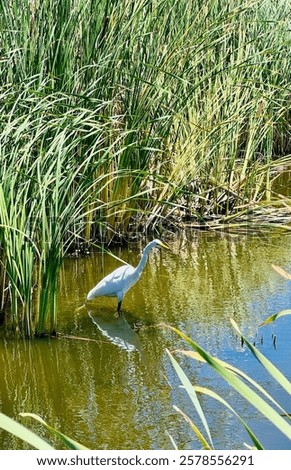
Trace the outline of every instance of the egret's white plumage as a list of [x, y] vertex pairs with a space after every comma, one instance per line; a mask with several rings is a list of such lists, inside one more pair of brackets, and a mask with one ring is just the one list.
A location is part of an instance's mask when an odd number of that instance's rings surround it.
[[87, 300], [91, 300], [98, 296], [117, 297], [118, 303], [118, 313], [120, 313], [121, 305], [124, 295], [139, 279], [146, 264], [149, 252], [155, 247], [160, 246], [168, 249], [168, 246], [163, 243], [160, 240], [156, 239], [149, 243], [145, 248], [139, 263], [136, 268], [130, 265], [121, 266], [105, 277], [88, 293]]

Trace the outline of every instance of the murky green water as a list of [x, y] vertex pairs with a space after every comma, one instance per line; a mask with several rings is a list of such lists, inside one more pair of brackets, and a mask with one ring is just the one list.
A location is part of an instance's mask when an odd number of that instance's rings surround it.
[[[171, 367], [164, 349], [184, 348], [184, 344], [171, 332], [158, 326], [162, 322], [180, 328], [212, 353], [236, 365], [250, 374], [272, 393], [290, 411], [290, 397], [285, 396], [240, 343], [230, 326], [229, 318], [233, 316], [246, 335], [291, 379], [290, 343], [291, 323], [290, 317], [283, 318], [276, 323], [258, 330], [257, 325], [268, 316], [291, 305], [290, 284], [271, 269], [272, 262], [291, 271], [290, 238], [282, 235], [255, 237], [193, 233], [169, 241], [172, 251], [156, 251], [151, 253], [149, 261], [140, 281], [126, 296], [123, 303], [123, 317], [116, 318], [116, 299], [100, 298], [89, 308], [83, 306], [86, 294], [102, 277], [120, 264], [108, 256], [95, 255], [87, 258], [66, 260], [61, 275], [61, 290], [59, 302], [59, 326], [60, 338], [23, 342], [0, 340], [0, 410], [40, 431], [46, 437], [46, 432], [33, 423], [18, 417], [19, 412], [33, 412], [42, 416], [52, 425], [92, 449], [172, 449], [168, 431], [181, 449], [201, 448], [185, 422], [173, 409], [174, 403], [196, 420], [196, 416]], [[204, 366], [184, 359], [182, 363], [193, 383], [208, 386], [223, 394], [241, 413], [267, 448], [287, 449], [290, 443]], [[219, 449], [241, 449], [249, 439], [237, 420], [223, 408], [210, 400], [202, 397], [201, 402], [210, 424], [215, 446]], [[17, 439], [0, 430], [0, 448], [6, 449], [26, 447]], [[139, 251], [133, 246], [129, 250], [115, 251], [116, 255], [135, 265], [139, 258]], [[277, 334], [276, 350], [273, 344], [272, 334]]]

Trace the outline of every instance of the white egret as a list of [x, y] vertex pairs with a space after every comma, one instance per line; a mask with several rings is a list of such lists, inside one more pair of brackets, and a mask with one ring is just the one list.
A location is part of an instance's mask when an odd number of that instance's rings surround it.
[[125, 265], [118, 268], [104, 278], [92, 289], [90, 291], [87, 296], [87, 301], [88, 301], [100, 296], [117, 297], [118, 303], [117, 311], [120, 316], [122, 301], [126, 293], [140, 278], [147, 261], [149, 252], [154, 248], [158, 246], [168, 249], [170, 248], [159, 240], [155, 239], [146, 245], [139, 263], [137, 267], [134, 267], [130, 265]]

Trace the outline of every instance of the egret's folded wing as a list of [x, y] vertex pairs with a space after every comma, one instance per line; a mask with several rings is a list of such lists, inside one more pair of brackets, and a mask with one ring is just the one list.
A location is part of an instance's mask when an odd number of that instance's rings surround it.
[[109, 274], [104, 278], [89, 292], [87, 296], [87, 300], [90, 300], [98, 296], [116, 296], [117, 293], [123, 290], [127, 291], [126, 290], [128, 276], [130, 276], [134, 270], [133, 266], [126, 265], [118, 268], [116, 270]]

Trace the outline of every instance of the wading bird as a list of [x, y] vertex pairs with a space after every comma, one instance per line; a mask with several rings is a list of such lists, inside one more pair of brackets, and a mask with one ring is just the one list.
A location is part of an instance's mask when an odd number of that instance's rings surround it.
[[100, 296], [117, 297], [118, 303], [117, 311], [120, 316], [121, 312], [121, 305], [125, 294], [140, 278], [147, 261], [149, 252], [154, 248], [160, 246], [169, 250], [168, 246], [157, 239], [155, 239], [146, 245], [139, 263], [137, 267], [134, 267], [130, 265], [121, 266], [105, 277], [87, 294], [87, 301], [88, 301]]

